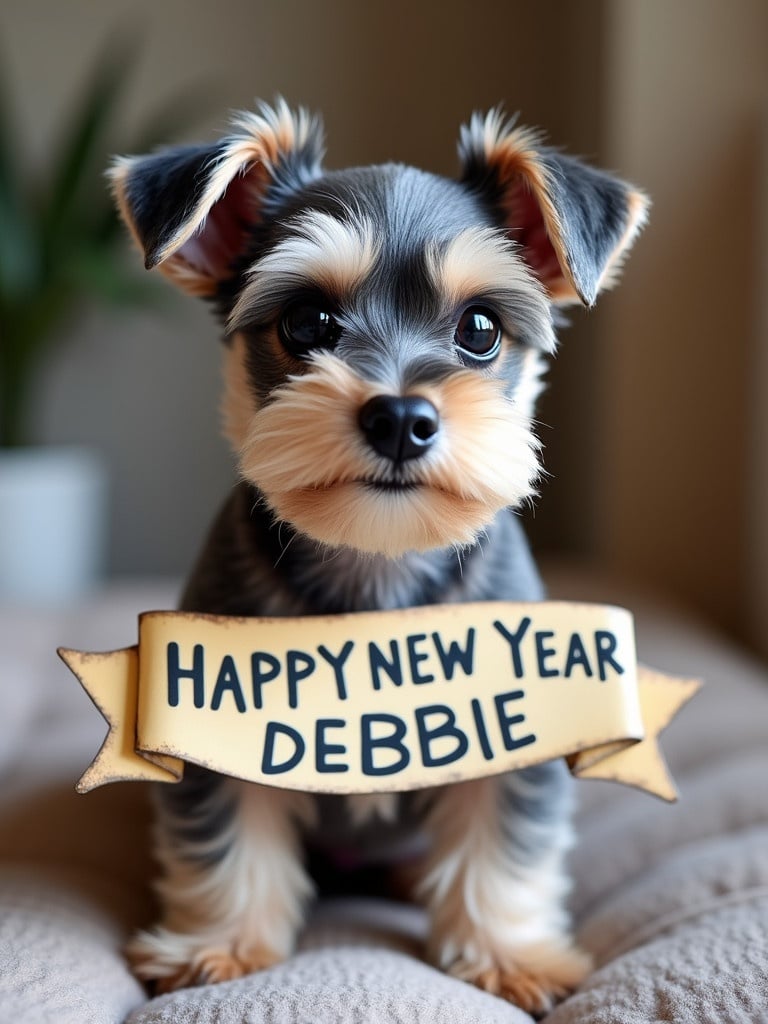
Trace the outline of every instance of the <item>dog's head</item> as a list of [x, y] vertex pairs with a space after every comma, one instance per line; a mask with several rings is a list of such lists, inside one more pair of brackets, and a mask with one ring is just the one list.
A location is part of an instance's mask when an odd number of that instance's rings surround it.
[[540, 466], [531, 420], [545, 355], [555, 350], [552, 305], [577, 301], [591, 306], [600, 289], [611, 283], [646, 214], [646, 198], [621, 181], [541, 145], [537, 135], [503, 119], [498, 112], [473, 117], [460, 138], [461, 179], [454, 181], [396, 164], [325, 173], [321, 167], [322, 134], [319, 122], [280, 103], [237, 118], [232, 134], [214, 145], [185, 147], [118, 161], [111, 174], [120, 211], [145, 254], [147, 268], [156, 266], [185, 291], [213, 300], [225, 323], [225, 429], [239, 456], [241, 474], [258, 488], [277, 517], [319, 542], [389, 555], [472, 542], [499, 510], [529, 497]]

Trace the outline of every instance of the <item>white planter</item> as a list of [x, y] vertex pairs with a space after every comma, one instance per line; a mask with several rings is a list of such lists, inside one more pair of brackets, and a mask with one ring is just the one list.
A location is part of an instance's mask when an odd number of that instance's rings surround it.
[[60, 604], [83, 595], [96, 583], [102, 572], [106, 530], [107, 479], [104, 464], [98, 456], [86, 449], [41, 447], [0, 450], [0, 603]]

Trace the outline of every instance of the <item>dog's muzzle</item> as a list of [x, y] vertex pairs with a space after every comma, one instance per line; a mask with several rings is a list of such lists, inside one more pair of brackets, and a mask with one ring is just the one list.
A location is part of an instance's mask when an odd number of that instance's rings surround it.
[[440, 426], [439, 413], [431, 401], [421, 396], [378, 395], [367, 401], [359, 411], [358, 422], [371, 448], [377, 453], [397, 464], [424, 456], [437, 439]]

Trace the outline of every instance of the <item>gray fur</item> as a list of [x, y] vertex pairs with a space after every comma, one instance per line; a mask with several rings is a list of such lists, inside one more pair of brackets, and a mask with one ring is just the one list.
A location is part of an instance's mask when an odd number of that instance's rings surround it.
[[[339, 613], [462, 601], [543, 599], [544, 593], [518, 518], [509, 510], [499, 514], [473, 549], [459, 553], [452, 549], [408, 554], [397, 561], [347, 550], [328, 550], [296, 532], [288, 523], [277, 523], [257, 491], [244, 482], [234, 489], [216, 522], [183, 595], [182, 610], [215, 614], [277, 616]], [[297, 214], [314, 209], [343, 219], [353, 214], [370, 219], [382, 244], [377, 263], [345, 308], [335, 310], [344, 331], [334, 353], [362, 376], [387, 383], [436, 383], [463, 366], [452, 341], [458, 311], [448, 308], [427, 273], [427, 247], [444, 248], [456, 234], [478, 225], [494, 227], [486, 207], [462, 185], [410, 168], [391, 165], [327, 174], [300, 189], [282, 204], [279, 219], [263, 227], [248, 252], [249, 265], [291, 234]], [[514, 782], [500, 788], [499, 809], [511, 854], [525, 864], [544, 854], [559, 835], [565, 781], [560, 771], [537, 774], [536, 799], [516, 800]], [[201, 769], [164, 801], [170, 816], [169, 830], [186, 860], [223, 856], [227, 849], [211, 843], [217, 813]], [[276, 368], [265, 338], [281, 308], [297, 291], [293, 280], [283, 288], [265, 292], [263, 301], [251, 309], [252, 318], [231, 324], [247, 338], [249, 371], [255, 395], [263, 402], [286, 377]], [[511, 291], [476, 298], [491, 303], [503, 315], [505, 328], [533, 347], [551, 330], [550, 312], [537, 292]], [[508, 394], [514, 393], [525, 347], [512, 347], [505, 369]], [[193, 826], [180, 825], [178, 807], [188, 801], [193, 808]], [[536, 820], [535, 830], [526, 827], [529, 816]]]
[[[293, 273], [251, 289], [237, 305], [255, 264], [300, 230], [301, 215], [313, 210], [347, 222], [371, 224], [378, 247], [376, 259], [348, 294], [323, 296], [341, 330], [333, 351], [358, 376], [381, 384], [383, 394], [440, 383], [465, 367], [500, 379], [512, 399], [521, 381], [524, 356], [532, 347], [550, 353], [554, 347], [552, 314], [543, 289], [523, 267], [503, 221], [493, 181], [472, 152], [461, 183], [395, 164], [323, 174], [319, 168], [320, 132], [316, 124], [304, 149], [277, 162], [254, 223], [243, 225], [243, 243], [219, 283], [215, 301], [228, 335], [236, 331], [245, 338], [248, 374], [256, 405], [267, 404], [287, 377], [286, 361], [274, 360], [274, 336], [284, 306], [314, 284]], [[511, 509], [498, 513], [472, 548], [409, 553], [398, 559], [361, 554], [347, 547], [328, 548], [276, 519], [262, 495], [244, 481], [233, 490], [215, 522], [180, 603], [184, 611], [243, 616], [301, 616], [486, 600], [539, 601], [544, 591], [518, 519]], [[549, 150], [544, 156], [575, 282], [586, 302], [594, 298], [598, 278], [628, 220], [624, 185]], [[486, 366], [459, 352], [453, 338], [460, 313], [433, 278], [430, 266], [460, 233], [485, 228], [522, 271], [513, 282], [470, 297], [470, 304], [491, 307], [508, 337], [504, 358]], [[511, 869], [555, 861], [569, 837], [570, 781], [562, 763], [537, 766], [494, 781], [501, 858]], [[135, 163], [124, 194], [150, 261], [189, 214], [218, 148], [189, 149]], [[160, 831], [181, 859], [200, 865], [217, 863], [237, 839], [237, 811], [220, 780], [201, 769], [189, 769], [179, 786], [166, 789], [161, 798]], [[419, 830], [426, 801], [450, 800], [451, 790], [439, 790], [420, 799], [408, 794], [394, 798], [400, 816], [394, 830]], [[335, 820], [334, 833], [342, 844], [359, 842], [343, 798], [324, 797], [322, 818]], [[398, 479], [408, 481], [407, 470], [397, 467]]]
[[[476, 546], [462, 555], [452, 550], [410, 554], [396, 561], [343, 550], [324, 550], [285, 524], [276, 523], [255, 490], [244, 482], [236, 487], [214, 525], [182, 598], [181, 610], [214, 614], [279, 616], [339, 613], [456, 602], [493, 600], [540, 601], [545, 595], [518, 517], [507, 510], [499, 514]], [[535, 864], [553, 845], [560, 846], [563, 823], [568, 817], [570, 778], [557, 766], [520, 773], [521, 788], [512, 775], [500, 788], [498, 811], [511, 858], [522, 865]], [[411, 802], [400, 800], [402, 815], [412, 820], [377, 826], [380, 835], [403, 831], [404, 826], [417, 827]], [[194, 836], [177, 833], [190, 857], [196, 858]], [[337, 836], [353, 846], [358, 840], [350, 825]], [[172, 789], [181, 796], [187, 784], [186, 779]], [[344, 804], [344, 797], [326, 797], [326, 802]], [[192, 786], [198, 790], [201, 781], [196, 773]], [[370, 837], [360, 839], [370, 849]]]
[[552, 199], [560, 217], [569, 265], [580, 297], [586, 305], [592, 305], [596, 299], [599, 281], [626, 228], [629, 215], [627, 187], [612, 176], [568, 156], [552, 150], [545, 150], [541, 161], [549, 173]]
[[[248, 266], [292, 234], [298, 234], [297, 215], [311, 210], [323, 212], [342, 220], [361, 218], [371, 223], [382, 246], [374, 268], [356, 292], [350, 304], [338, 310], [338, 318], [344, 332], [337, 353], [358, 371], [376, 379], [389, 379], [393, 360], [403, 366], [410, 357], [421, 360], [430, 353], [458, 361], [451, 342], [459, 310], [448, 307], [427, 273], [427, 252], [432, 249], [439, 251], [464, 230], [480, 226], [497, 227], [487, 209], [469, 190], [450, 180], [397, 164], [337, 172], [325, 175], [298, 192], [282, 210], [279, 222], [268, 232], [261, 247], [248, 249]], [[550, 351], [551, 314], [542, 297], [533, 289], [500, 288], [475, 296], [476, 304], [488, 304], [497, 311], [508, 334], [523, 344]], [[295, 280], [265, 290], [262, 299], [227, 325], [229, 330], [261, 331], [298, 288]]]
[[505, 843], [515, 862], [524, 866], [535, 866], [540, 858], [558, 844], [569, 845], [570, 831], [567, 826], [570, 816], [572, 801], [572, 782], [564, 762], [559, 760], [536, 765], [503, 776], [499, 790], [499, 814]]
[[165, 843], [174, 846], [185, 860], [203, 867], [214, 865], [224, 856], [231, 838], [230, 830], [235, 818], [236, 806], [226, 792], [226, 779], [194, 764], [185, 766], [183, 780], [178, 786], [155, 786], [155, 801], [159, 811], [157, 823]]

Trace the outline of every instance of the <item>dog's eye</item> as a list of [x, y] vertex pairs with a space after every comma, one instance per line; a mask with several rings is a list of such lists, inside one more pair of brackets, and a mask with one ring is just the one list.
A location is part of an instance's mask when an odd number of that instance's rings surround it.
[[456, 345], [464, 352], [477, 359], [487, 360], [496, 356], [500, 348], [502, 333], [500, 323], [494, 314], [486, 308], [480, 307], [469, 307], [462, 315], [458, 323], [454, 337]]
[[321, 306], [303, 302], [296, 302], [286, 308], [280, 320], [278, 329], [281, 342], [292, 354], [300, 356], [316, 348], [330, 348], [336, 343], [340, 330], [336, 321], [330, 312]]

